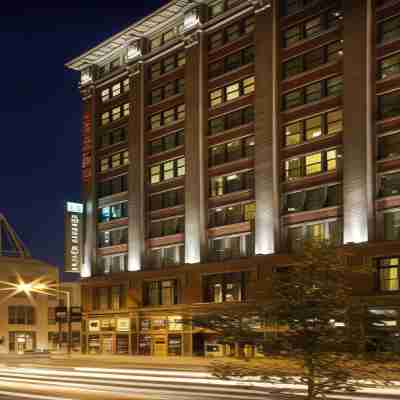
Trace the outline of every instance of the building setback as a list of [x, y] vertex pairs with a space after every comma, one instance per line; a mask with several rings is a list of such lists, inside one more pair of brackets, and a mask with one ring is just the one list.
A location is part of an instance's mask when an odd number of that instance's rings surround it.
[[84, 352], [185, 355], [235, 351], [216, 346], [214, 337], [182, 328], [179, 320], [203, 310], [237, 306], [266, 298], [265, 278], [273, 268], [290, 264], [292, 255], [305, 239], [329, 239], [350, 250], [349, 265], [371, 258], [377, 267], [376, 281], [359, 283], [355, 292], [367, 298], [372, 322], [367, 328], [371, 337], [386, 336], [388, 342], [379, 346], [398, 346], [399, 314], [400, 202], [400, 1], [396, 0], [304, 0], [200, 1], [174, 0], [67, 64], [69, 68], [80, 71], [83, 108], [83, 178], [86, 227], [82, 272], [83, 304], [85, 314]]

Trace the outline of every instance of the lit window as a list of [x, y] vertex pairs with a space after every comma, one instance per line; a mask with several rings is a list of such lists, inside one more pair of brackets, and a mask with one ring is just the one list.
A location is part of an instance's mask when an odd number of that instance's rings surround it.
[[174, 176], [174, 162], [172, 161], [170, 161], [163, 164], [163, 179], [165, 180], [172, 179]]
[[129, 164], [129, 153], [128, 151], [124, 151], [123, 154], [123, 165], [125, 165]]
[[117, 120], [121, 118], [121, 107], [117, 107], [112, 109], [112, 121], [113, 121]]
[[106, 112], [102, 114], [101, 119], [101, 124], [104, 125], [108, 124], [110, 121], [110, 113], [108, 112]]
[[285, 127], [285, 142], [287, 146], [292, 145], [300, 144], [302, 141], [302, 124], [299, 122], [290, 125]]
[[306, 136], [306, 140], [311, 140], [318, 137], [322, 135], [322, 130], [321, 126], [322, 120], [321, 116], [319, 116], [306, 120], [305, 124]]
[[123, 105], [123, 116], [129, 116], [130, 112], [130, 103], [127, 103]]
[[239, 83], [235, 83], [235, 84], [227, 86], [225, 90], [226, 90], [226, 99], [227, 101], [235, 99], [239, 97], [240, 95], [239, 87]]
[[161, 114], [159, 113], [154, 115], [153, 115], [150, 120], [151, 129], [155, 129], [161, 127]]
[[177, 176], [181, 176], [185, 175], [185, 159], [183, 158], [177, 160]]
[[174, 109], [170, 109], [163, 112], [163, 119], [164, 125], [167, 125], [173, 123], [175, 118], [175, 113]]
[[127, 79], [125, 79], [122, 84], [123, 86], [123, 91], [124, 93], [128, 91], [129, 91], [130, 87], [130, 82], [129, 78]]
[[100, 171], [103, 172], [107, 171], [109, 168], [109, 162], [108, 158], [104, 158], [101, 160], [100, 167]]
[[216, 90], [211, 92], [210, 95], [210, 106], [213, 107], [214, 107], [222, 103], [223, 99], [222, 94], [223, 94], [222, 89], [218, 89]]
[[322, 172], [322, 155], [321, 153], [317, 153], [305, 157], [306, 173], [306, 175], [311, 175]]
[[115, 97], [120, 95], [121, 93], [121, 85], [122, 84], [118, 83], [112, 86], [112, 96]]
[[150, 172], [150, 180], [151, 184], [159, 183], [161, 180], [161, 166], [159, 165], [157, 166], [151, 167]]
[[332, 171], [337, 169], [337, 150], [329, 150], [327, 153], [327, 169], [328, 171]]
[[289, 180], [297, 178], [302, 176], [301, 159], [299, 158], [296, 158], [285, 161], [285, 174], [287, 179]]
[[109, 100], [110, 98], [110, 89], [108, 88], [103, 90], [102, 89], [101, 96], [103, 102], [104, 102]]
[[254, 92], [255, 88], [255, 77], [250, 77], [243, 80], [243, 92], [245, 95], [250, 93]]
[[116, 168], [120, 166], [121, 163], [120, 158], [120, 154], [114, 154], [112, 157], [112, 168]]

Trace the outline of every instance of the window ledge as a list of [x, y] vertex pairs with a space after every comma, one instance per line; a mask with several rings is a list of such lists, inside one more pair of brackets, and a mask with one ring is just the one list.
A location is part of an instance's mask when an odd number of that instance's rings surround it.
[[221, 167], [225, 167], [234, 166], [234, 165], [239, 163], [242, 162], [254, 160], [254, 155], [251, 157], [242, 157], [232, 161], [227, 161], [219, 164], [213, 165], [212, 165], [208, 167], [209, 171], [212, 171], [217, 169]]
[[[294, 107], [287, 109], [283, 109], [282, 108], [281, 113], [285, 115], [295, 112], [298, 112], [303, 110], [310, 106], [314, 106], [320, 104], [330, 101], [334, 99], [340, 98], [343, 96], [341, 95], [332, 95], [330, 96], [326, 96], [312, 102], [307, 103]], [[283, 95], [292, 92], [292, 88], [291, 90], [285, 92]], [[299, 89], [304, 88], [309, 85], [305, 85], [298, 88]], [[334, 75], [331, 77], [335, 77], [338, 75]], [[328, 78], [323, 78], [326, 79], [330, 79]]]
[[[154, 158], [163, 155], [167, 155], [170, 153], [184, 148], [184, 144], [177, 146], [171, 149], [160, 151], [162, 152], [159, 152], [147, 155], [147, 157], [150, 161], [151, 158]], [[173, 134], [172, 132], [171, 134]], [[157, 140], [156, 138], [155, 140]]]
[[333, 171], [328, 171], [316, 174], [299, 177], [294, 178], [289, 180], [285, 180], [281, 183], [284, 184], [298, 183], [299, 182], [308, 180], [316, 177], [320, 177], [327, 176], [331, 174], [335, 174], [339, 172], [340, 170], [341, 169], [337, 169]]
[[221, 194], [223, 195], [213, 196], [209, 196], [209, 200], [220, 200], [225, 198], [229, 198], [229, 196], [235, 195], [239, 194], [250, 193], [254, 191], [254, 188], [247, 188], [249, 189], [244, 189], [227, 193]]
[[392, 161], [399, 160], [400, 158], [400, 154], [396, 154], [398, 155], [388, 156], [390, 157], [381, 158], [376, 160], [377, 163], [384, 163], [388, 161]]

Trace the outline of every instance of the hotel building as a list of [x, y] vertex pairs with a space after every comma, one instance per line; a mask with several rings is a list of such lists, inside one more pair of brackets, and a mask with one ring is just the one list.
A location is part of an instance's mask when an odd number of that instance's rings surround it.
[[268, 296], [264, 278], [276, 267], [290, 264], [292, 255], [305, 238], [318, 240], [326, 237], [349, 250], [348, 265], [372, 258], [376, 268], [376, 280], [359, 284], [355, 294], [367, 297], [371, 322], [366, 329], [381, 347], [398, 345], [400, 290], [400, 0], [228, 0], [206, 1], [174, 0], [68, 63], [66, 67], [81, 72], [80, 90], [83, 106], [82, 159], [85, 218], [84, 260], [81, 270], [85, 324], [82, 349], [87, 352], [170, 355], [206, 354], [216, 349], [214, 337], [182, 328], [180, 321], [194, 313], [255, 302]]

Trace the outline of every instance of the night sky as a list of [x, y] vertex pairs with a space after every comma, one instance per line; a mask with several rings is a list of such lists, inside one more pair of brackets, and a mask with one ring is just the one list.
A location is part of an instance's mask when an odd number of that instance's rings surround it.
[[76, 4], [69, 2], [70, 7], [48, 7], [44, 4], [33, 7], [14, 1], [3, 7], [0, 18], [2, 53], [0, 67], [2, 96], [0, 112], [1, 120], [0, 187], [0, 210], [14, 227], [35, 258], [41, 259], [63, 268], [64, 212], [64, 201], [80, 201], [81, 181], [80, 164], [81, 112], [78, 88], [79, 73], [66, 69], [63, 64], [128, 26], [166, 2], [161, 0], [131, 1], [131, 7], [110, 8], [110, 2], [92, 1], [86, 0]]

